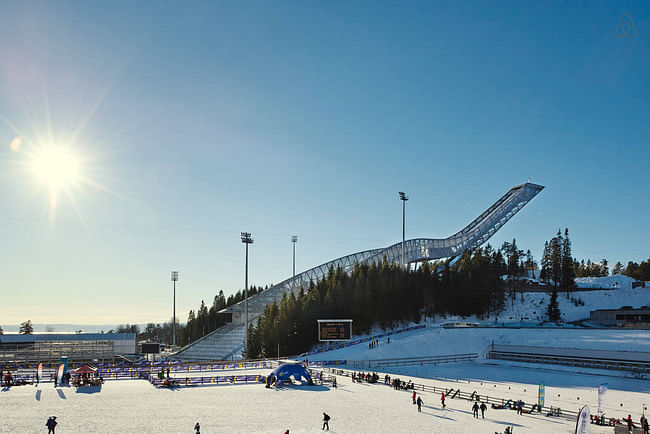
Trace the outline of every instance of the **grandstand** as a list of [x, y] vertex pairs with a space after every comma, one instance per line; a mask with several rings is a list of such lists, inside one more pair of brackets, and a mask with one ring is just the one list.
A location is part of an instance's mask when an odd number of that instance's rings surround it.
[[36, 333], [34, 334], [4, 334], [0, 336], [0, 363], [22, 363], [45, 362], [56, 362], [63, 356], [67, 356], [70, 362], [95, 362], [99, 361], [110, 362], [114, 361], [117, 355], [136, 354], [135, 333]]
[[[406, 240], [404, 244], [404, 262], [409, 264], [445, 258], [455, 258], [482, 245], [542, 190], [543, 186], [528, 182], [512, 188], [484, 212], [464, 228], [455, 234], [444, 239], [432, 239], [422, 238]], [[301, 288], [307, 288], [310, 281], [317, 281], [326, 276], [331, 268], [341, 268], [346, 271], [351, 271], [356, 264], [369, 264], [385, 260], [399, 263], [402, 259], [402, 242], [383, 248], [373, 249], [348, 255], [307, 270], [268, 289], [248, 298], [248, 323], [254, 322], [267, 305], [280, 300], [291, 292], [297, 294]], [[244, 311], [246, 303], [242, 301], [219, 312], [228, 315], [232, 322], [178, 351], [172, 358], [187, 360], [226, 360], [239, 354], [243, 348], [243, 341], [246, 328]]]

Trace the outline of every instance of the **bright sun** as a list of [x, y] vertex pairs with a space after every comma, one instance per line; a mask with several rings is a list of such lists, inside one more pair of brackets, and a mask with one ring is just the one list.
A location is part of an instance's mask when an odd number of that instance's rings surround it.
[[79, 160], [68, 148], [61, 146], [49, 146], [39, 149], [32, 157], [31, 168], [40, 183], [54, 193], [62, 189], [67, 189], [73, 185], [79, 178]]

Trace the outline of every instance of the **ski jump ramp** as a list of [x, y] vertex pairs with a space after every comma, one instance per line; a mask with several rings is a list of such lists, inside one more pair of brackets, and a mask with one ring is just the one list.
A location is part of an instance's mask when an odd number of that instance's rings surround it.
[[[404, 244], [404, 262], [408, 264], [445, 258], [453, 258], [480, 247], [545, 187], [528, 182], [512, 188], [485, 211], [460, 231], [444, 239], [421, 238], [406, 240]], [[346, 271], [351, 271], [356, 264], [369, 264], [385, 260], [398, 263], [402, 261], [402, 242], [387, 247], [368, 250], [341, 257], [305, 271], [248, 298], [249, 323], [255, 321], [258, 316], [262, 314], [266, 305], [281, 300], [283, 296], [292, 292], [296, 294], [303, 288], [307, 288], [310, 281], [317, 281], [326, 276], [331, 268], [341, 268]], [[177, 352], [175, 358], [190, 360], [217, 360], [229, 359], [243, 350], [243, 338], [245, 331], [245, 302], [242, 301], [219, 312], [232, 315], [232, 323], [214, 331]]]

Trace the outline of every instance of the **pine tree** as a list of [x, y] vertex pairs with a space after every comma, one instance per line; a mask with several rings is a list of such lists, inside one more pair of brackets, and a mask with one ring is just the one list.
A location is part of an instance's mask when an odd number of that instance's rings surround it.
[[550, 301], [548, 306], [547, 311], [548, 320], [552, 322], [559, 322], [561, 318], [558, 301], [557, 300], [557, 290], [554, 289], [552, 293]]
[[553, 280], [554, 286], [557, 289], [561, 282], [562, 272], [562, 249], [563, 241], [560, 229], [558, 231], [556, 237], [552, 238], [550, 244], [550, 263], [551, 279]]
[[549, 241], [545, 241], [545, 245], [540, 265], [541, 267], [540, 275], [540, 279], [548, 284], [551, 277], [551, 271], [550, 273], [551, 265], [551, 248], [548, 242]]
[[621, 262], [617, 262], [614, 267], [612, 271], [613, 276], [614, 275], [618, 275], [622, 274], [623, 270], [623, 266]]
[[33, 326], [31, 320], [24, 321], [26, 322], [21, 323], [19, 333], [22, 334], [33, 334]]
[[575, 288], [575, 278], [573, 266], [573, 260], [571, 252], [571, 243], [569, 239], [568, 228], [565, 228], [564, 237], [562, 241], [561, 277], [561, 288], [566, 291], [567, 298], [569, 298], [569, 292]]

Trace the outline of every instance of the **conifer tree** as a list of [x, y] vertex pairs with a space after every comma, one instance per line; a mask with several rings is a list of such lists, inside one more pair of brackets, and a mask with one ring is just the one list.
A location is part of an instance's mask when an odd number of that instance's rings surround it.
[[557, 300], [557, 290], [554, 288], [551, 297], [547, 310], [547, 314], [549, 321], [555, 322], [559, 322], [561, 318], [558, 301]]
[[566, 291], [567, 298], [569, 298], [569, 294], [575, 287], [575, 280], [573, 265], [573, 260], [571, 252], [571, 244], [568, 233], [568, 228], [565, 228], [564, 237], [562, 241], [561, 275], [561, 288]]
[[547, 240], [545, 244], [542, 257], [540, 264], [541, 269], [540, 272], [540, 279], [548, 284], [551, 277], [551, 248]]
[[614, 267], [612, 271], [613, 276], [614, 275], [618, 275], [622, 274], [623, 270], [623, 266], [621, 262], [617, 262]]
[[556, 236], [557, 237], [552, 238], [550, 244], [550, 259], [551, 265], [550, 269], [551, 273], [551, 278], [554, 283], [554, 287], [557, 289], [561, 282], [562, 272], [562, 249], [563, 241], [560, 229]]
[[31, 320], [28, 320], [20, 324], [19, 334], [32, 334], [34, 330], [33, 331], [33, 326]]

